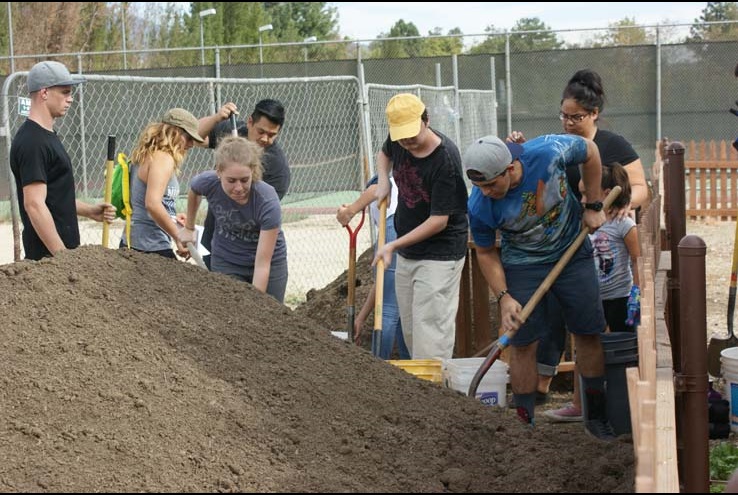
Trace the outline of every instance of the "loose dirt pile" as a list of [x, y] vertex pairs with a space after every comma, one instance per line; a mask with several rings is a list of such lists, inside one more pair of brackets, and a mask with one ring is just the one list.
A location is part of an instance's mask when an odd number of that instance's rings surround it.
[[367, 351], [333, 337], [322, 323], [296, 313], [244, 284], [181, 262], [131, 252], [85, 247], [39, 262], [24, 262], [0, 267], [3, 323], [0, 329], [0, 491], [133, 491], [482, 492], [626, 492], [634, 490], [633, 447], [627, 442], [602, 443], [585, 436], [581, 425], [523, 427], [509, 410], [489, 408], [452, 391], [418, 379], [371, 356]]

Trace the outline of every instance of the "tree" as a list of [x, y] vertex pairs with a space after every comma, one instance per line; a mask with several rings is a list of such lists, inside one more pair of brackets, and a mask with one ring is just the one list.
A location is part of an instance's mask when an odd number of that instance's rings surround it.
[[599, 48], [597, 47], [635, 45], [652, 44], [654, 40], [649, 36], [644, 28], [639, 26], [634, 18], [626, 17], [608, 25], [608, 30], [602, 34], [593, 36], [592, 39], [583, 42], [581, 46]]
[[436, 27], [427, 34], [431, 37], [425, 40], [422, 50], [424, 56], [445, 56], [455, 54], [460, 54], [463, 50], [463, 39], [459, 36], [452, 36], [463, 34], [460, 28], [456, 27], [448, 31], [447, 36], [444, 36], [440, 27]]
[[328, 6], [328, 2], [264, 2], [266, 12], [270, 18], [274, 28], [274, 36], [281, 41], [301, 41], [313, 35], [320, 40], [338, 39], [338, 27], [337, 8]]
[[[266, 12], [274, 27], [273, 35], [280, 41], [301, 42], [307, 38], [314, 37], [319, 41], [339, 40], [337, 8], [329, 6], [328, 2], [268, 2], [264, 4]], [[331, 59], [339, 58], [346, 53], [346, 45], [318, 44], [309, 48], [310, 59], [326, 58]], [[297, 61], [302, 60], [305, 47], [294, 46], [296, 47], [283, 47], [273, 54], [277, 60], [286, 61]]]
[[[417, 57], [422, 54], [423, 43], [423, 39], [404, 39], [400, 40], [381, 40], [370, 43], [371, 56], [381, 58], [400, 58]], [[420, 33], [414, 23], [405, 21], [400, 18], [392, 27], [388, 33], [382, 33], [376, 38], [392, 38], [419, 37]]]
[[[510, 51], [529, 51], [561, 49], [564, 45], [563, 41], [559, 40], [557, 34], [549, 27], [539, 19], [535, 18], [522, 18], [517, 21], [510, 32]], [[469, 50], [469, 54], [492, 53], [501, 53], [505, 51], [506, 36], [491, 24], [484, 30], [489, 34], [487, 39]]]
[[707, 25], [703, 24], [707, 22], [726, 21], [738, 21], [738, 3], [734, 2], [708, 2], [706, 6], [702, 11], [702, 15], [696, 20], [690, 30], [691, 35], [688, 41], [695, 42], [728, 40], [733, 41], [738, 38], [738, 23]]

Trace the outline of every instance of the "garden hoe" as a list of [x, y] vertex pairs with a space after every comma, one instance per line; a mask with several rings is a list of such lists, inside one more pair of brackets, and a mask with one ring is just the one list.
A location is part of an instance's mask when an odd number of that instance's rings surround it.
[[[548, 290], [582, 244], [589, 233], [589, 228], [583, 225], [579, 234], [571, 244], [525, 305], [519, 315], [520, 325], [524, 323]], [[501, 354], [504, 349], [510, 345], [511, 340], [516, 333], [517, 329], [507, 331], [496, 341], [489, 346], [489, 353], [472, 379], [468, 393], [468, 397], [475, 397], [478, 386], [486, 373]], [[603, 210], [607, 211], [614, 200], [620, 194], [621, 188], [617, 186], [612, 189], [603, 202]], [[481, 353], [487, 352], [485, 348]]]
[[735, 336], [733, 327], [734, 313], [736, 298], [736, 285], [738, 269], [738, 220], [736, 226], [730, 283], [727, 313], [727, 320], [728, 338], [718, 338], [714, 336], [709, 341], [707, 353], [707, 365], [709, 374], [715, 377], [722, 377], [721, 364], [721, 352], [725, 349], [738, 346], [738, 338]]

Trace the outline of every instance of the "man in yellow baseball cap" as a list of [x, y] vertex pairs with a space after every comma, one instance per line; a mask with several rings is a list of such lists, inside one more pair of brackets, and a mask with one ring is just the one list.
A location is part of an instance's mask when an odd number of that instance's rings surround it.
[[428, 113], [422, 101], [414, 94], [402, 93], [391, 98], [386, 107], [389, 135], [377, 157], [378, 185], [377, 200], [388, 198], [390, 171], [398, 188], [398, 203], [394, 218], [397, 238], [377, 249], [374, 263], [383, 258], [384, 266], [390, 266], [393, 253], [397, 253], [395, 283], [404, 339], [413, 359], [452, 357], [455, 339], [455, 320], [458, 307], [460, 279], [467, 248], [467, 192], [458, 148], [448, 137], [430, 127]]

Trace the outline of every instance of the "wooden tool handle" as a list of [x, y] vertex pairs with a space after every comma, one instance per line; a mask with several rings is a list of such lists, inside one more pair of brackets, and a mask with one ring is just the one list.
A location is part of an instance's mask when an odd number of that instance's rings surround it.
[[[115, 143], [116, 137], [113, 135], [109, 135], [107, 139], [107, 158], [105, 166], [104, 202], [109, 204], [112, 199], [112, 184], [115, 153]], [[110, 225], [103, 219], [102, 243], [102, 247], [109, 248], [109, 229]]]

